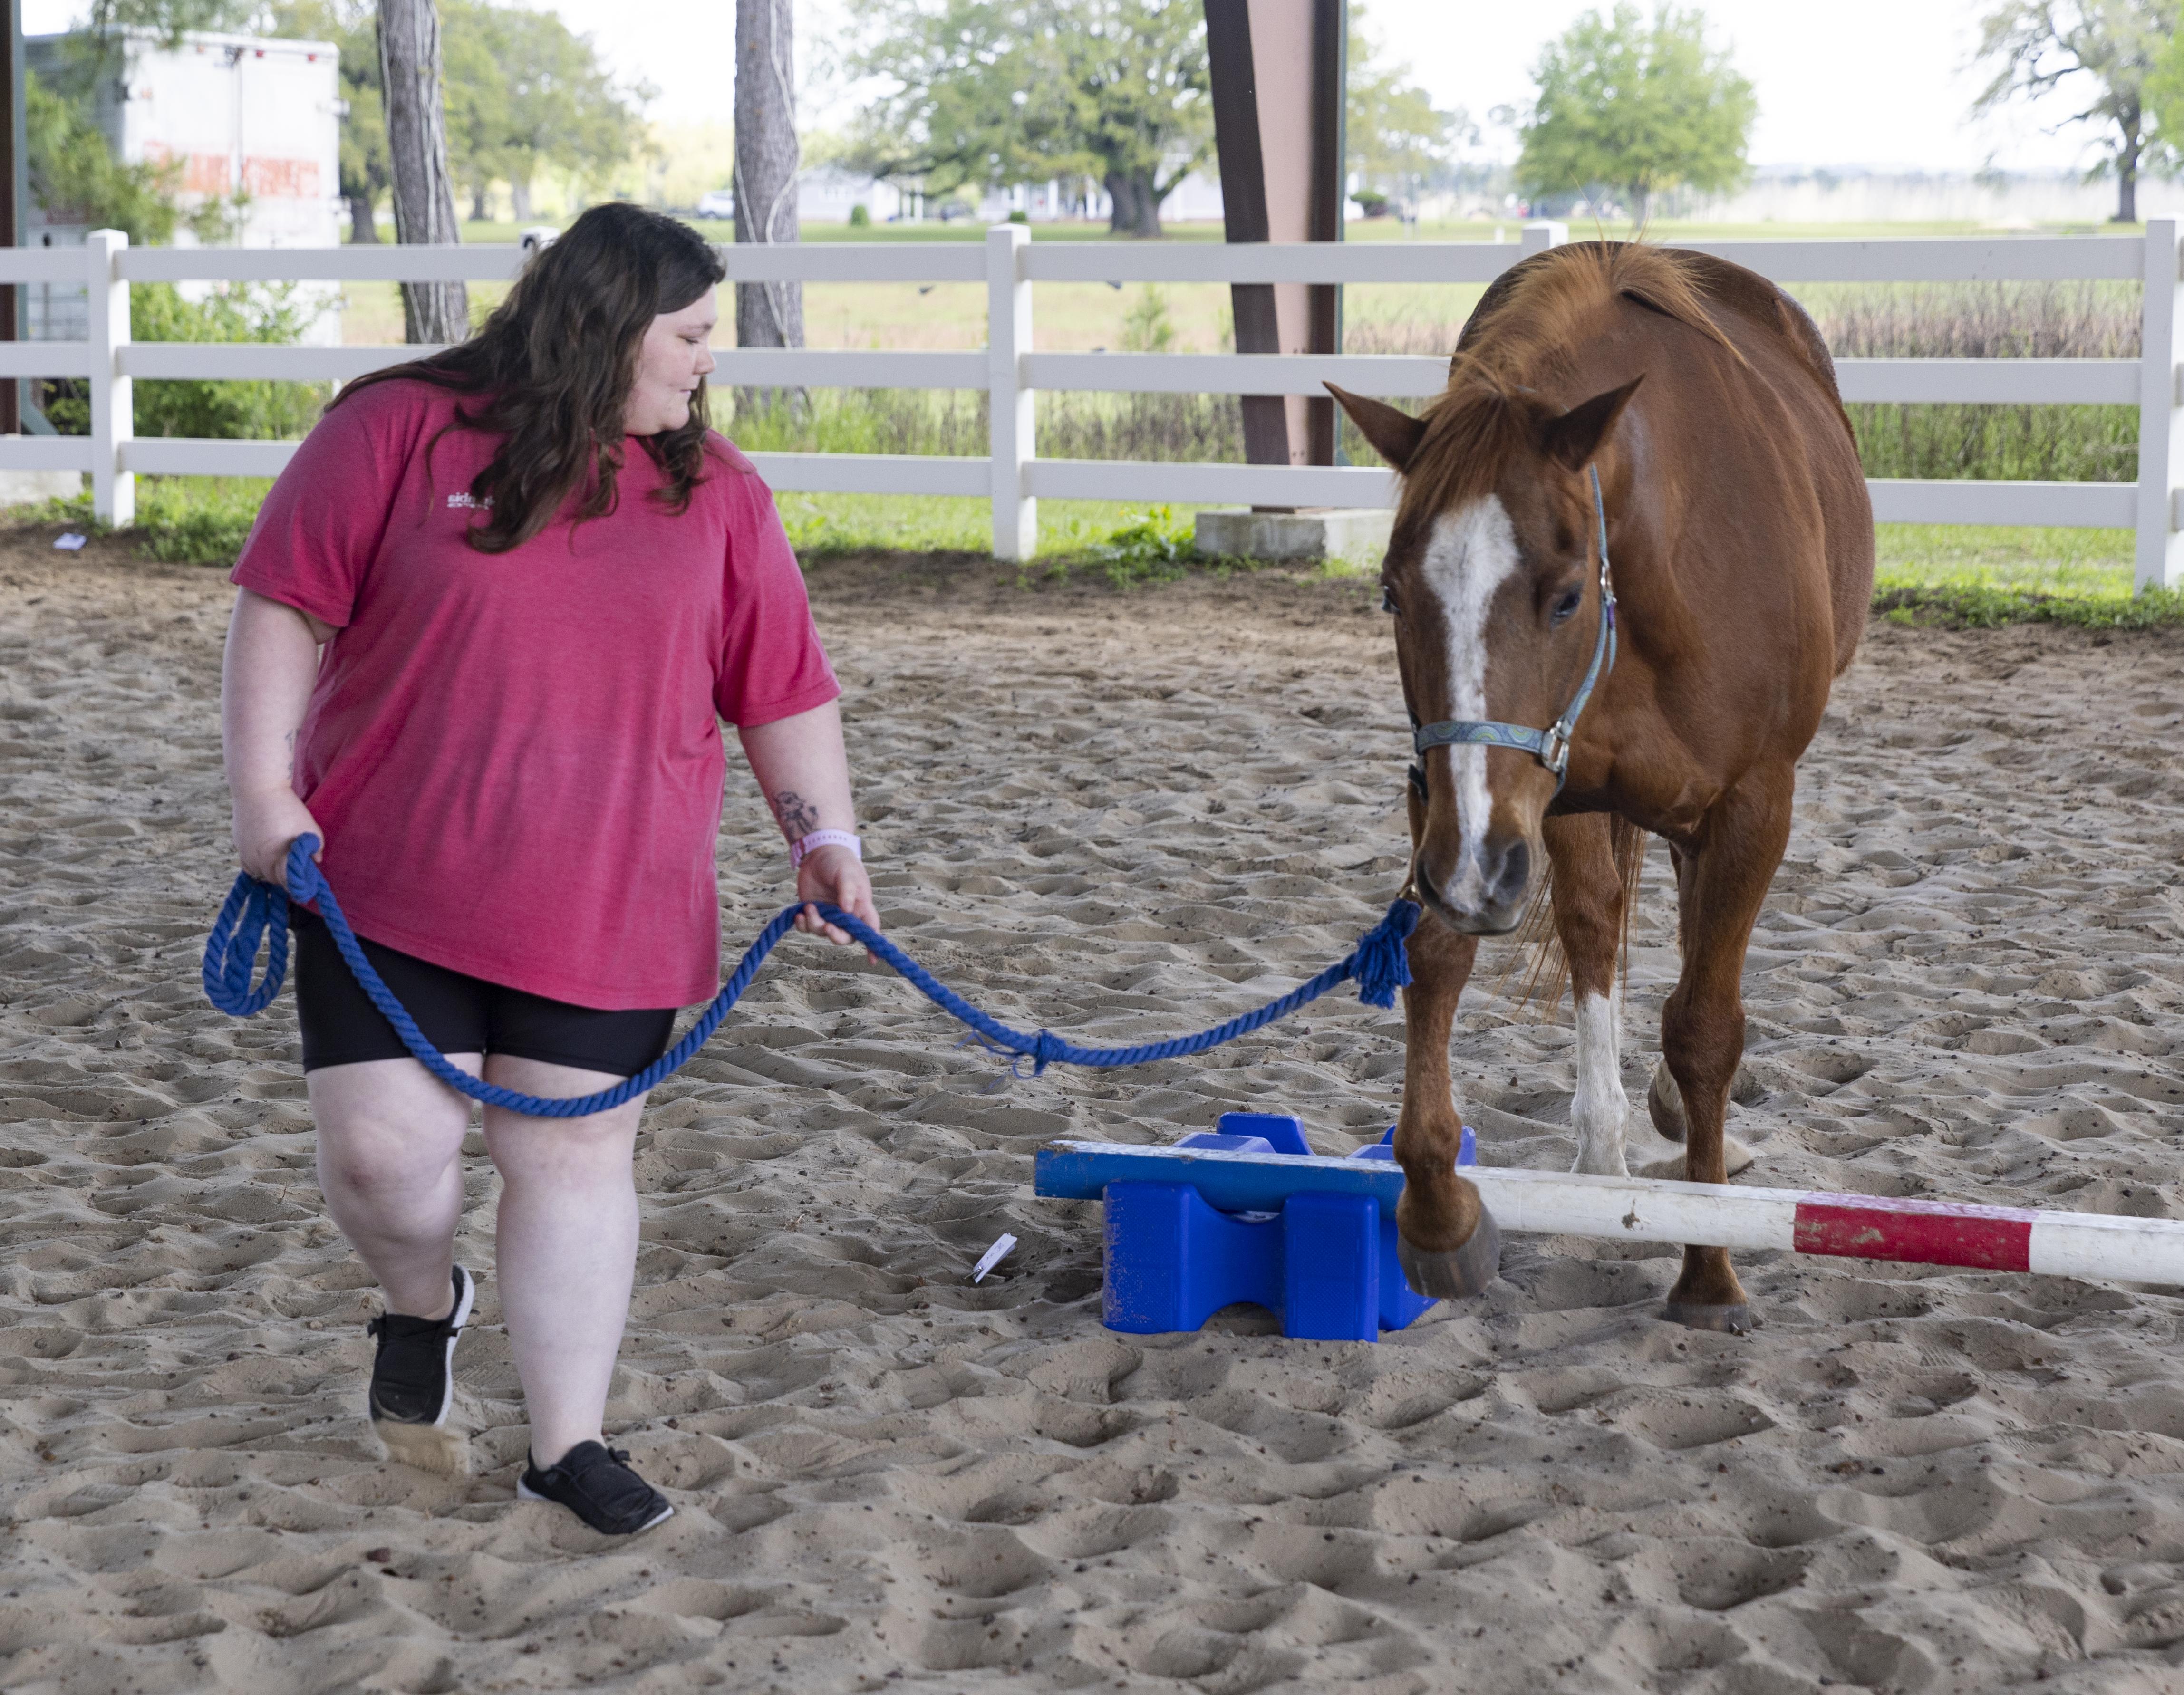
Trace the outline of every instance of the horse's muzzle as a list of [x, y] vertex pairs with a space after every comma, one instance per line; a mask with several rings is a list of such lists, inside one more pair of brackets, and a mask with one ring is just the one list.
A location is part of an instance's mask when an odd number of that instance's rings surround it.
[[1500, 844], [1486, 843], [1445, 884], [1435, 884], [1422, 853], [1413, 865], [1413, 887], [1426, 908], [1456, 931], [1466, 934], [1499, 935], [1515, 929], [1522, 919], [1529, 887], [1531, 850], [1523, 836], [1511, 836]]

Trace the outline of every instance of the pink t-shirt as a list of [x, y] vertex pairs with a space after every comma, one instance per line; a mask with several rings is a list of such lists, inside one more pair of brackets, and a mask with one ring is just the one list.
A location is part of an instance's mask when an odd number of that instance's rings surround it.
[[802, 578], [766, 485], [730, 443], [713, 435], [706, 476], [679, 516], [648, 497], [664, 478], [639, 441], [627, 442], [613, 512], [574, 525], [561, 519], [515, 550], [494, 555], [469, 547], [471, 478], [490, 460], [496, 438], [448, 425], [455, 398], [423, 382], [377, 385], [334, 407], [304, 442], [264, 503], [231, 580], [334, 625], [298, 742], [293, 781], [325, 832], [324, 871], [358, 933], [408, 953], [492, 981], [587, 1007], [616, 1009], [691, 1005], [716, 992], [720, 944], [714, 852], [726, 771], [720, 721], [758, 725], [820, 707], [840, 692], [811, 620]]

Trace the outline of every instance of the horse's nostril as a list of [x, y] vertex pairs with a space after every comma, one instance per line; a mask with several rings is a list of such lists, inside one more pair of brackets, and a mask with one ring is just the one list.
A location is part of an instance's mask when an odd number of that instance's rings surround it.
[[1491, 881], [1494, 898], [1500, 903], [1513, 904], [1523, 898], [1529, 883], [1529, 846], [1521, 837], [1505, 848], [1498, 870]]

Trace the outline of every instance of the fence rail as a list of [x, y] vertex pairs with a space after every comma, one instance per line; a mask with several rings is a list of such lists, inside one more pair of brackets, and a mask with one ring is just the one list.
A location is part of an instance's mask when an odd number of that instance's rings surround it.
[[[1318, 506], [1384, 505], [1395, 494], [1392, 475], [1377, 469], [1048, 459], [1037, 456], [1033, 397], [1040, 391], [1317, 396], [1326, 381], [1382, 397], [1430, 397], [1445, 385], [1446, 361], [1422, 357], [1042, 353], [1033, 351], [1034, 286], [1040, 283], [1487, 283], [1524, 257], [1568, 239], [1561, 224], [1528, 224], [1518, 243], [1138, 244], [1032, 242], [1021, 225], [991, 229], [985, 242], [724, 247], [730, 281], [986, 285], [988, 346], [981, 352], [721, 349], [717, 382], [745, 386], [983, 390], [990, 396], [989, 454], [979, 458], [788, 453], [754, 453], [761, 473], [783, 491], [961, 495], [990, 499], [995, 555], [1019, 559], [1036, 549], [1040, 497]], [[1879, 521], [2132, 528], [2138, 584], [2184, 587], [2184, 424], [2177, 358], [2184, 342], [2177, 223], [2154, 220], [2140, 236], [1696, 242], [1682, 245], [1740, 263], [1783, 283], [2126, 280], [2142, 285], [2142, 355], [2138, 360], [1870, 358], [1836, 362], [1843, 397], [1851, 402], [2133, 405], [2139, 408], [2139, 474], [2135, 484], [1869, 479]], [[97, 514], [117, 525], [131, 521], [137, 475], [277, 475], [295, 443], [134, 437], [131, 393], [134, 380], [349, 381], [432, 348], [134, 342], [129, 290], [137, 282], [508, 281], [528, 257], [520, 246], [131, 249], [125, 235], [102, 230], [80, 248], [0, 250], [0, 283], [73, 283], [87, 289], [86, 340], [0, 344], [0, 377], [73, 378], [88, 382], [92, 432], [84, 437], [0, 436], [0, 469], [79, 470], [90, 474]]]

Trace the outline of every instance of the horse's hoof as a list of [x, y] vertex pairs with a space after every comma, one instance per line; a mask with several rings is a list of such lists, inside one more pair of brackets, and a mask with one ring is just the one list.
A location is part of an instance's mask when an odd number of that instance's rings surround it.
[[1740, 1335], [1747, 1334], [1752, 1324], [1749, 1307], [1747, 1303], [1721, 1304], [1698, 1303], [1670, 1299], [1665, 1303], [1661, 1316], [1665, 1320], [1694, 1329]]
[[1680, 1143], [1686, 1138], [1686, 1123], [1679, 1089], [1663, 1059], [1658, 1063], [1647, 1094], [1647, 1113], [1658, 1133], [1668, 1141]]
[[1482, 1205], [1479, 1220], [1470, 1238], [1456, 1250], [1436, 1252], [1418, 1249], [1398, 1235], [1398, 1255], [1407, 1284], [1416, 1294], [1430, 1298], [1464, 1298], [1481, 1293], [1497, 1275], [1501, 1248], [1498, 1229], [1492, 1216]]
[[[1682, 1181], [1685, 1177], [1685, 1155], [1680, 1152], [1641, 1164], [1637, 1175], [1650, 1179]], [[1736, 1137], [1725, 1136], [1724, 1139], [1724, 1175], [1732, 1178], [1756, 1164], [1757, 1155], [1753, 1149]]]

